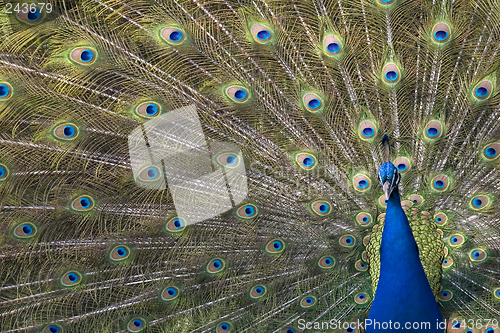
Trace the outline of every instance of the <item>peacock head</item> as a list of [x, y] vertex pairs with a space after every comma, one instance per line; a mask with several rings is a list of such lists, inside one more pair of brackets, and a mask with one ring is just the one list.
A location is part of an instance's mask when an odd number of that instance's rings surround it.
[[387, 200], [389, 200], [389, 198], [394, 189], [397, 187], [400, 181], [401, 177], [393, 163], [389, 162], [385, 162], [387, 163], [383, 163], [378, 172], [378, 176], [380, 183], [385, 195]]

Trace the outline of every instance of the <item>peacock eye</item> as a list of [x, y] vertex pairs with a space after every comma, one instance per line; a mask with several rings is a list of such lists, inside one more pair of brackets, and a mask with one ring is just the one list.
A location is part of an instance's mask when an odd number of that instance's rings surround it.
[[229, 168], [235, 168], [239, 165], [240, 161], [240, 158], [238, 154], [229, 153], [225, 153], [220, 155], [217, 157], [217, 162], [222, 166]]
[[60, 280], [62, 285], [66, 287], [70, 287], [75, 286], [81, 283], [82, 277], [80, 273], [76, 271], [71, 271], [66, 273], [62, 276]]
[[359, 137], [363, 140], [370, 140], [374, 138], [377, 134], [377, 129], [375, 125], [372, 121], [368, 120], [363, 120], [360, 124], [358, 128], [358, 133]]
[[82, 65], [90, 65], [94, 63], [97, 57], [97, 53], [94, 49], [86, 47], [80, 47], [73, 49], [70, 53], [70, 58], [75, 62]]
[[491, 201], [489, 197], [485, 195], [478, 195], [476, 196], [475, 196], [471, 199], [470, 204], [471, 208], [475, 210], [481, 210], [489, 206], [491, 202], [489, 201]]
[[307, 309], [313, 307], [317, 302], [317, 298], [314, 296], [306, 296], [302, 297], [299, 303], [300, 305], [303, 309]]
[[0, 83], [0, 101], [3, 101], [9, 99], [12, 95], [13, 91], [12, 87], [9, 83], [5, 82], [1, 82], [3, 83]]
[[423, 197], [419, 195], [415, 194], [410, 196], [410, 202], [411, 200], [413, 204], [418, 205], [422, 203], [423, 201]]
[[400, 157], [396, 159], [393, 164], [395, 165], [399, 173], [405, 173], [409, 171], [411, 167], [411, 165], [407, 157]]
[[323, 50], [327, 56], [335, 56], [339, 54], [342, 51], [343, 47], [341, 42], [337, 37], [333, 36], [329, 36], [324, 39], [323, 44]]
[[439, 299], [442, 301], [448, 301], [452, 299], [453, 295], [451, 291], [442, 291], [439, 295]]
[[444, 43], [448, 41], [449, 41], [451, 34], [451, 30], [447, 23], [439, 23], [434, 26], [434, 27], [432, 31], [432, 37], [435, 43]]
[[270, 41], [273, 35], [273, 34], [269, 28], [264, 25], [260, 24], [255, 24], [251, 29], [251, 31], [255, 41], [262, 44]]
[[265, 248], [267, 252], [271, 254], [275, 254], [282, 253], [285, 249], [285, 244], [282, 240], [278, 239], [274, 239], [270, 241], [267, 244]]
[[401, 74], [399, 69], [399, 67], [392, 63], [388, 63], [390, 64], [385, 65], [382, 73], [383, 81], [388, 84], [393, 85], [400, 81], [401, 77]]
[[355, 296], [355, 302], [358, 304], [365, 304], [369, 299], [367, 294], [363, 293], [360, 293]]
[[174, 300], [177, 298], [178, 298], [180, 292], [178, 287], [174, 286], [170, 286], [165, 288], [164, 288], [161, 293], [161, 300], [169, 302]]
[[483, 80], [474, 87], [473, 93], [475, 98], [479, 100], [485, 100], [489, 98], [490, 97], [493, 90], [493, 84], [488, 80]]
[[289, 327], [287, 328], [285, 328], [280, 331], [280, 333], [297, 333], [296, 329]]
[[229, 86], [225, 91], [227, 97], [233, 102], [240, 104], [248, 101], [250, 97], [250, 93], [249, 90], [242, 86], [236, 85], [232, 85], [234, 86]]
[[442, 213], [438, 213], [434, 216], [434, 220], [438, 225], [442, 225], [446, 224], [447, 220], [448, 219], [446, 214]]
[[155, 102], [151, 101], [149, 102], [143, 102], [136, 106], [135, 110], [136, 114], [142, 117], [149, 118], [153, 118], [161, 114], [161, 105]]
[[126, 246], [122, 245], [114, 247], [109, 253], [109, 257], [113, 262], [117, 262], [122, 261], [126, 259], [130, 256], [130, 249]]
[[303, 102], [305, 107], [307, 111], [312, 112], [317, 112], [322, 110], [324, 106], [324, 103], [321, 97], [316, 94], [312, 93], [307, 93], [303, 98]]
[[183, 231], [186, 227], [187, 225], [184, 219], [176, 216], [169, 219], [166, 224], [166, 230], [169, 232], [175, 233]]
[[360, 174], [358, 174], [353, 177], [353, 183], [355, 190], [359, 192], [363, 192], [371, 188], [371, 180], [366, 175]]
[[300, 153], [296, 155], [295, 159], [298, 164], [302, 169], [306, 170], [310, 170], [314, 168], [316, 166], [317, 162], [316, 158], [314, 155], [307, 153]]
[[318, 266], [323, 269], [330, 269], [334, 267], [335, 265], [335, 260], [333, 257], [329, 256], [322, 256], [318, 261]]
[[356, 217], [356, 220], [360, 225], [365, 226], [371, 223], [372, 221], [372, 217], [369, 213], [361, 212], [362, 213], [358, 213]]
[[267, 287], [263, 285], [257, 285], [253, 287], [252, 287], [249, 294], [252, 299], [260, 299], [264, 297], [267, 293]]
[[447, 258], [443, 260], [442, 265], [445, 268], [451, 267], [453, 264], [453, 260], [451, 258]]
[[71, 208], [76, 211], [83, 212], [91, 210], [94, 206], [94, 199], [91, 197], [87, 195], [83, 195], [74, 199], [71, 204]]
[[359, 271], [366, 271], [368, 269], [368, 265], [364, 262], [360, 260], [358, 260], [355, 265], [356, 269]]
[[25, 223], [18, 224], [15, 228], [14, 226], [13, 232], [14, 236], [19, 239], [28, 239], [32, 237], [37, 233], [37, 229], [35, 225], [33, 223], [27, 222], [23, 222]]
[[493, 143], [491, 144], [486, 146], [483, 150], [483, 156], [488, 160], [493, 160], [497, 158], [500, 154], [500, 143]]
[[356, 242], [354, 236], [350, 235], [345, 235], [341, 237], [340, 236], [339, 242], [342, 246], [346, 247], [350, 247], [354, 246]]
[[207, 265], [207, 269], [206, 267], [208, 273], [217, 273], [222, 272], [225, 268], [225, 261], [219, 258], [214, 258], [216, 259], [212, 259]]
[[37, 6], [31, 6], [27, 12], [25, 14], [22, 10], [16, 13], [17, 18], [21, 21], [30, 25], [33, 25], [38, 23], [42, 21], [44, 17], [44, 11], [43, 11]]
[[454, 234], [450, 236], [449, 240], [450, 246], [455, 247], [462, 245], [465, 241], [465, 237], [463, 235], [459, 234]]
[[62, 327], [58, 325], [54, 324], [52, 324], [47, 326], [43, 329], [42, 333], [62, 333], [63, 331]]
[[473, 261], [482, 261], [486, 259], [487, 255], [485, 251], [481, 249], [477, 248], [479, 249], [474, 249], [470, 252], [469, 256], [472, 262]]
[[64, 140], [71, 140], [75, 139], [78, 135], [79, 134], [79, 130], [77, 126], [73, 124], [69, 123], [64, 123], [66, 124], [61, 124], [57, 126], [53, 129], [53, 134], [57, 139]]
[[239, 207], [236, 211], [236, 215], [241, 218], [246, 219], [250, 219], [256, 217], [258, 214], [258, 210], [256, 206], [252, 204], [247, 204]]
[[154, 166], [148, 166], [139, 171], [138, 176], [138, 180], [144, 182], [149, 182], [159, 180], [162, 174], [162, 173], [158, 167]]
[[432, 188], [437, 191], [441, 192], [447, 190], [449, 183], [449, 178], [445, 175], [438, 175], [431, 180]]
[[162, 37], [164, 41], [171, 45], [177, 45], [182, 44], [185, 40], [186, 35], [184, 31], [182, 29], [175, 27], [166, 27], [168, 28], [164, 28], [161, 32], [161, 37]]
[[217, 327], [217, 333], [228, 333], [233, 331], [233, 327], [232, 323], [228, 322], [222, 322], [224, 323], [220, 323]]
[[309, 205], [313, 213], [319, 216], [325, 216], [331, 213], [332, 208], [330, 203], [324, 200], [317, 200], [312, 202]]
[[430, 121], [427, 125], [424, 130], [424, 134], [426, 138], [431, 139], [436, 139], [442, 136], [443, 129], [443, 125], [438, 121]]
[[499, 288], [495, 290], [494, 291], [493, 293], [496, 298], [500, 299], [500, 288]]
[[144, 330], [146, 326], [146, 321], [142, 318], [134, 318], [130, 320], [127, 326], [128, 331], [131, 332], [140, 332]]

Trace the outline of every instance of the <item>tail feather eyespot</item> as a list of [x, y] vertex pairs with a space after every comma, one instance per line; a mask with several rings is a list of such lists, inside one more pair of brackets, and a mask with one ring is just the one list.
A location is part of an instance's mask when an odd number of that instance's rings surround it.
[[80, 47], [73, 49], [70, 53], [70, 59], [76, 63], [87, 66], [92, 64], [96, 61], [97, 57], [97, 52], [95, 49], [88, 47]]
[[366, 212], [361, 212], [357, 214], [356, 219], [356, 220], [360, 225], [365, 226], [369, 225], [373, 220], [371, 214]]
[[119, 245], [112, 248], [109, 254], [109, 258], [114, 262], [118, 262], [126, 260], [130, 255], [130, 250], [127, 246], [123, 245]]
[[485, 100], [490, 98], [492, 94], [493, 90], [493, 85], [491, 81], [487, 80], [484, 80], [480, 82], [473, 88], [473, 94], [476, 99], [481, 100]]
[[139, 332], [143, 331], [146, 327], [146, 323], [145, 319], [138, 317], [130, 320], [127, 325], [127, 330], [130, 332]]
[[180, 293], [180, 291], [178, 287], [174, 286], [168, 286], [163, 289], [161, 293], [161, 299], [164, 301], [169, 302], [174, 300], [178, 298]]
[[164, 41], [171, 45], [179, 45], [183, 43], [186, 39], [186, 34], [184, 30], [180, 28], [176, 27], [165, 27], [161, 32], [161, 36]]
[[242, 86], [238, 85], [233, 85], [228, 87], [225, 91], [226, 96], [233, 102], [239, 104], [247, 102], [250, 98], [250, 91], [246, 88]]
[[355, 190], [359, 192], [363, 192], [369, 190], [371, 186], [371, 182], [370, 178], [365, 175], [361, 174], [358, 174], [353, 177], [353, 185]]
[[443, 126], [440, 121], [434, 120], [428, 123], [424, 129], [424, 134], [427, 139], [435, 140], [441, 137], [443, 133]]
[[249, 293], [250, 297], [255, 300], [260, 299], [267, 295], [267, 287], [264, 285], [257, 285], [252, 287]]
[[214, 258], [216, 259], [212, 259], [207, 265], [206, 269], [208, 273], [212, 273], [212, 274], [221, 272], [226, 268], [226, 264], [224, 260], [220, 258]]
[[305, 170], [310, 170], [314, 168], [317, 164], [317, 160], [315, 156], [309, 153], [298, 153], [295, 157], [296, 162], [299, 166], [300, 167]]
[[56, 126], [52, 131], [53, 135], [56, 139], [63, 140], [67, 141], [75, 139], [79, 134], [79, 129], [75, 124], [69, 123], [64, 123]]
[[79, 272], [75, 271], [71, 271], [64, 273], [60, 280], [61, 284], [66, 287], [72, 287], [77, 285], [81, 283], [82, 279], [82, 275]]
[[331, 56], [336, 56], [340, 54], [343, 49], [343, 45], [339, 38], [338, 38], [334, 36], [328, 36], [324, 38], [323, 43], [323, 50], [326, 55]]
[[285, 244], [282, 240], [278, 239], [274, 239], [270, 241], [267, 244], [265, 248], [267, 252], [271, 254], [275, 254], [282, 253], [285, 249]]
[[256, 25], [252, 26], [251, 31], [253, 37], [255, 41], [261, 44], [263, 44], [267, 43], [271, 41], [273, 36], [273, 33], [270, 28], [262, 24], [254, 24]]
[[324, 103], [322, 98], [318, 95], [314, 93], [307, 93], [303, 98], [303, 103], [306, 110], [310, 112], [317, 112], [321, 111], [324, 107]]
[[479, 262], [483, 261], [487, 258], [487, 254], [483, 249], [477, 248], [470, 251], [469, 256], [471, 261], [475, 262]]
[[13, 89], [11, 85], [9, 83], [5, 82], [0, 82], [0, 101], [4, 101], [10, 98], [13, 94]]
[[376, 126], [373, 121], [369, 120], [363, 120], [360, 124], [358, 128], [358, 133], [359, 137], [363, 140], [371, 140], [376, 137], [378, 131]]
[[186, 228], [187, 224], [185, 220], [184, 219], [177, 216], [174, 216], [168, 220], [165, 227], [167, 232], [176, 233], [181, 232]]
[[156, 117], [161, 114], [161, 105], [155, 102], [151, 101], [145, 101], [147, 102], [143, 102], [136, 106], [135, 110], [136, 114], [142, 117], [147, 118], [152, 118]]
[[309, 205], [313, 213], [319, 216], [325, 216], [331, 213], [332, 209], [331, 204], [325, 200], [318, 200], [311, 202]]
[[33, 223], [29, 222], [25, 222], [18, 224], [13, 230], [14, 237], [15, 237], [19, 239], [29, 239], [35, 236], [37, 232], [37, 228]]
[[449, 185], [449, 178], [445, 175], [438, 175], [431, 180], [431, 187], [436, 191], [442, 192], [447, 190]]
[[440, 44], [445, 43], [449, 41], [451, 37], [451, 30], [448, 24], [444, 23], [438, 23], [433, 27], [432, 32], [432, 37], [433, 41]]
[[236, 209], [236, 215], [240, 218], [245, 219], [249, 219], [253, 218], [257, 216], [259, 212], [257, 207], [255, 205], [251, 204], [245, 204]]
[[16, 15], [18, 19], [22, 22], [30, 25], [34, 25], [41, 22], [43, 19], [45, 15], [45, 10], [42, 10], [39, 6], [35, 6], [31, 5], [28, 9], [27, 11], [23, 10], [16, 12]]
[[401, 73], [399, 68], [396, 64], [392, 63], [389, 63], [384, 66], [384, 68], [382, 72], [382, 77], [383, 81], [387, 84], [393, 85], [397, 83], [401, 80]]
[[486, 195], [477, 195], [473, 197], [470, 202], [470, 207], [474, 210], [482, 210], [489, 206], [491, 203], [491, 199]]
[[317, 302], [317, 298], [315, 296], [309, 295], [301, 298], [299, 302], [301, 308], [306, 309], [307, 309], [311, 308], [315, 306]]
[[45, 333], [62, 333], [63, 331], [63, 327], [57, 324], [51, 324], [46, 326], [45, 326], [42, 332]]
[[94, 200], [91, 196], [87, 195], [82, 195], [72, 200], [71, 207], [74, 210], [78, 212], [85, 212], [91, 210], [94, 206]]
[[347, 247], [352, 247], [356, 244], [356, 240], [354, 236], [350, 235], [345, 235], [341, 237], [340, 236], [339, 242], [342, 246]]
[[334, 268], [336, 263], [335, 259], [331, 256], [324, 256], [319, 259], [317, 264], [319, 268], [326, 269], [330, 269]]

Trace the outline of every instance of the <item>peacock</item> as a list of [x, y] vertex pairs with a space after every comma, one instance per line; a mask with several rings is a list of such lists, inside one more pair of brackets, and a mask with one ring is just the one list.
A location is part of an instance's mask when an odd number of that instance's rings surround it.
[[402, 332], [500, 333], [500, 94], [496, 87], [500, 76], [500, 3], [488, 0], [73, 0], [0, 1], [0, 332], [75, 332], [355, 333]]

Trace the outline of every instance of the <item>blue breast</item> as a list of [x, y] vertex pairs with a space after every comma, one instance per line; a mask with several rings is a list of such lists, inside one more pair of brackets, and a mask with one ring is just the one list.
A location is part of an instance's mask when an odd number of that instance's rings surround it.
[[418, 247], [414, 238], [407, 218], [401, 206], [399, 193], [396, 187], [388, 201], [380, 252], [381, 263], [380, 276], [374, 300], [365, 326], [367, 333], [390, 332], [413, 332], [442, 333], [444, 329], [443, 318], [436, 301], [419, 258]]

